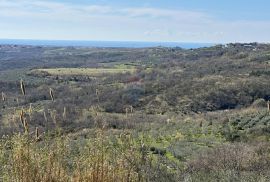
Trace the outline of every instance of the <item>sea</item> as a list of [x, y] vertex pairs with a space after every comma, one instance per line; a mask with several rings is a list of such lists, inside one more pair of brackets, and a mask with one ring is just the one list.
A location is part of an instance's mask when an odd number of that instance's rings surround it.
[[19, 39], [0, 39], [0, 45], [20, 45], [41, 46], [54, 46], [67, 47], [71, 46], [74, 47], [102, 47], [109, 48], [107, 47], [114, 48], [137, 48], [158, 47], [179, 47], [185, 49], [193, 49], [205, 47], [209, 47], [217, 44], [209, 43], [196, 43], [174, 42], [151, 42], [129, 41], [89, 41], [67, 40], [41, 40]]

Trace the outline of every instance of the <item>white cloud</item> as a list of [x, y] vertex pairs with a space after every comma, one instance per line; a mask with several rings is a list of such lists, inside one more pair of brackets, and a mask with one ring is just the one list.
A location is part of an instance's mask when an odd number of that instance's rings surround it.
[[[115, 16], [123, 16], [131, 18], [139, 18], [143, 17], [152, 18], [158, 18], [181, 19], [188, 19], [192, 20], [197, 19], [206, 18], [206, 14], [200, 12], [186, 11], [181, 10], [181, 11], [172, 10], [155, 8], [114, 8], [108, 6], [92, 5], [84, 6], [86, 5], [77, 5], [65, 3], [60, 3], [45, 1], [35, 0], [13, 0], [9, 1], [5, 0], [0, 0], [0, 10], [1, 8], [0, 14], [7, 16], [20, 16], [24, 13], [26, 15], [35, 15], [40, 16], [40, 15], [59, 14], [65, 15], [69, 14], [70, 15], [74, 14], [78, 16], [82, 16], [86, 17], [95, 15], [96, 16], [102, 16], [106, 15]], [[57, 18], [62, 18], [66, 20], [67, 16], [54, 17]]]
[[160, 18], [179, 19], [184, 19], [182, 18], [194, 20], [195, 19], [200, 19], [208, 17], [206, 15], [206, 14], [199, 12], [192, 11], [188, 11], [178, 10], [180, 11], [174, 10], [163, 9], [153, 8], [127, 8], [120, 11], [127, 13], [130, 17], [145, 17]]
[[270, 37], [267, 31], [270, 29], [270, 21], [263, 22], [257, 21], [241, 21], [237, 20], [228, 22], [218, 19], [204, 12], [194, 11], [164, 9], [160, 8], [130, 7], [125, 8], [95, 5], [84, 5], [37, 0], [0, 0], [0, 35], [4, 38], [28, 38], [51, 39], [81, 39], [104, 40], [132, 40], [155, 41], [172, 41], [195, 42], [208, 42], [261, 41], [265, 42], [270, 41]]

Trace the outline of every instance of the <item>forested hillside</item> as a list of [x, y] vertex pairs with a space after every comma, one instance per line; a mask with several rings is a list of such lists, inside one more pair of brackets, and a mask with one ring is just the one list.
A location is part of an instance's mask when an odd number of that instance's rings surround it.
[[168, 48], [161, 47], [145, 48], [98, 48], [0, 45], [0, 90], [2, 97], [0, 103], [0, 159], [0, 181], [160, 181], [231, 181], [268, 181], [270, 177], [270, 141], [270, 45], [251, 43], [249, 44], [230, 44], [196, 49]]

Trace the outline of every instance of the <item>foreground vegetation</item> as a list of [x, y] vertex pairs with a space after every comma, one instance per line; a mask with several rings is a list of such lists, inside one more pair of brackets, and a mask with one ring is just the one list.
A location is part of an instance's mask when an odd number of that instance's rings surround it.
[[200, 181], [270, 181], [270, 175], [270, 106], [268, 101], [270, 94], [269, 75], [270, 45], [255, 44], [231, 44], [193, 50], [187, 50], [176, 48], [119, 49], [35, 47], [27, 46], [0, 46], [0, 85], [2, 98], [0, 104], [0, 164], [0, 181]]

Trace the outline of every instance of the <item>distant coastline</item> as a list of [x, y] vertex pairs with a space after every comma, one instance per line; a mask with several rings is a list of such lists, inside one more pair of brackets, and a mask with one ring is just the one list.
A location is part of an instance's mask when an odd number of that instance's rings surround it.
[[180, 47], [186, 49], [206, 47], [209, 47], [215, 45], [214, 43], [196, 43], [174, 42], [153, 42], [121, 41], [89, 41], [67, 40], [41, 40], [19, 39], [0, 39], [0, 45], [21, 45], [42, 46], [61, 46], [88, 47], [110, 47], [121, 48], [119, 47], [126, 48], [137, 48], [158, 47], [158, 46], [165, 47]]

